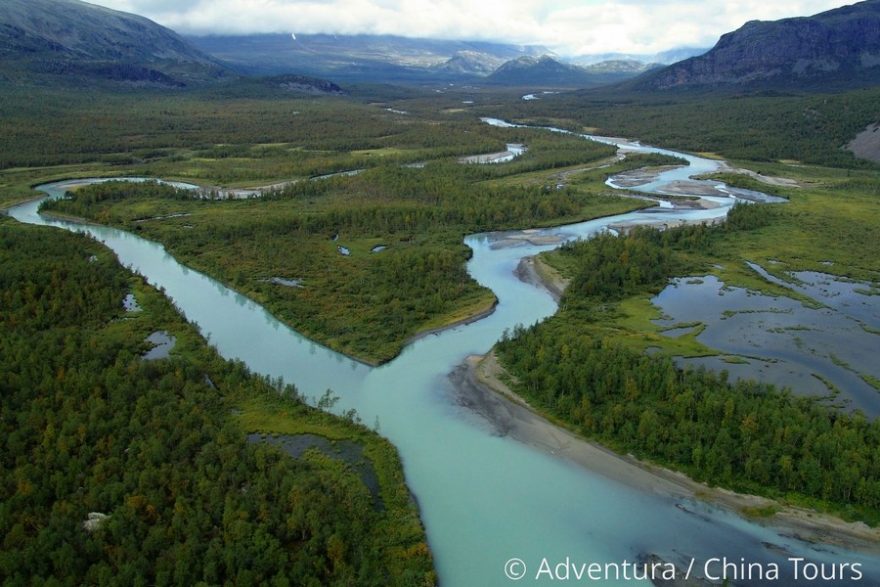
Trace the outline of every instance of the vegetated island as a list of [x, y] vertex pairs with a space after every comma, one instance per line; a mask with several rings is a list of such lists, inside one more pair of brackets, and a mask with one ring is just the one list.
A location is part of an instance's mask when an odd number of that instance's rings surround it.
[[[546, 183], [511, 188], [501, 180], [514, 170], [484, 171], [452, 162], [415, 170], [394, 165], [380, 166], [355, 176], [292, 184], [272, 194], [245, 200], [206, 200], [193, 197], [191, 192], [160, 184], [107, 183], [78, 188], [65, 199], [45, 202], [44, 213], [65, 215], [122, 228], [163, 244], [180, 261], [215, 278], [266, 306], [275, 316], [311, 339], [371, 365], [389, 361], [412, 339], [481, 318], [491, 312], [496, 302], [495, 295], [472, 280], [464, 267], [471, 251], [462, 241], [468, 233], [534, 224], [548, 225], [585, 220], [650, 206], [653, 202], [617, 197], [603, 183], [609, 174], [671, 159], [658, 156], [634, 157], [608, 165], [613, 149], [577, 138], [582, 179], [567, 189], [546, 188]], [[559, 173], [553, 165], [545, 172], [539, 164], [535, 176]], [[296, 281], [298, 287], [279, 286], [276, 278]], [[351, 194], [367, 194], [352, 204]], [[372, 252], [378, 243], [387, 247], [379, 253]], [[339, 254], [342, 245], [349, 254]]]

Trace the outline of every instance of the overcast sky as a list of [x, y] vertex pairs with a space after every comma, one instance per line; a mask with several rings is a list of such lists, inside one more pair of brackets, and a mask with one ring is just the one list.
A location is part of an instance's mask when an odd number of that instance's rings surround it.
[[202, 34], [277, 32], [294, 33], [383, 34], [452, 39], [496, 40], [518, 44], [540, 44], [566, 56], [607, 52], [652, 53], [680, 46], [707, 47], [713, 45], [720, 35], [754, 19], [768, 20], [813, 14], [850, 3], [836, 0], [429, 0], [88, 0], [93, 3], [146, 16], [181, 33]]

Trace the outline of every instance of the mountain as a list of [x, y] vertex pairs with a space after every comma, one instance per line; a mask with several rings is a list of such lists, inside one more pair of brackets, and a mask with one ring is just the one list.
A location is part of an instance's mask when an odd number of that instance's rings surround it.
[[709, 51], [710, 47], [678, 47], [672, 49], [657, 53], [650, 56], [649, 62], [653, 63], [670, 64], [675, 63], [693, 57], [702, 55]]
[[584, 70], [590, 73], [597, 74], [621, 74], [635, 76], [653, 68], [662, 67], [661, 63], [648, 63], [641, 61], [630, 59], [619, 59], [604, 61], [583, 66]]
[[266, 85], [273, 86], [286, 92], [315, 95], [334, 95], [336, 96], [347, 95], [347, 92], [334, 83], [326, 80], [298, 75], [287, 74], [283, 75], [258, 79]]
[[452, 57], [443, 63], [438, 65], [434, 66], [435, 70], [453, 74], [479, 76], [488, 76], [504, 63], [504, 59], [490, 54], [473, 51], [459, 51]]
[[850, 88], [880, 83], [880, 0], [867, 1], [833, 10], [810, 17], [791, 18], [772, 22], [751, 21], [736, 31], [723, 35], [715, 46], [706, 54], [686, 60], [640, 78], [634, 87], [645, 89], [660, 89], [699, 87], [744, 87], [768, 89], [793, 88]]
[[398, 82], [447, 81], [464, 77], [487, 75], [503, 62], [525, 55], [538, 55], [546, 52], [546, 48], [486, 42], [407, 38], [388, 35], [272, 34], [256, 34], [240, 36], [213, 36], [187, 37], [188, 41], [201, 50], [230, 64], [242, 73], [264, 75], [295, 73], [328, 77], [343, 81]]
[[623, 73], [616, 71], [590, 71], [579, 66], [563, 63], [547, 55], [540, 57], [521, 57], [507, 62], [486, 78], [487, 82], [492, 84], [525, 87], [568, 87], [585, 88], [608, 84], [632, 77], [633, 73]]
[[223, 76], [227, 71], [221, 63], [199, 51], [174, 32], [142, 17], [112, 10], [76, 0], [0, 0], [0, 71], [8, 78], [19, 78], [37, 74], [74, 76], [86, 78], [99, 78], [149, 85], [181, 86], [194, 81], [204, 81]]
[[710, 48], [682, 47], [677, 47], [666, 51], [649, 54], [627, 53], [611, 53], [582, 55], [569, 59], [571, 63], [582, 66], [588, 66], [605, 62], [639, 62], [646, 66], [654, 64], [672, 64], [685, 59], [706, 53]]

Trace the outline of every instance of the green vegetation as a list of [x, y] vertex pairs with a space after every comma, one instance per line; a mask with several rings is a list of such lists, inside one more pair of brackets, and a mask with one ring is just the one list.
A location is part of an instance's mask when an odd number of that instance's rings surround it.
[[505, 144], [490, 132], [476, 133], [471, 131], [479, 122], [448, 121], [442, 127], [427, 120], [402, 120], [374, 106], [340, 98], [317, 99], [269, 91], [224, 94], [223, 87], [197, 92], [100, 92], [100, 102], [86, 92], [5, 86], [0, 111], [6, 131], [0, 141], [0, 169], [91, 163], [138, 169], [148, 175], [162, 176], [172, 170], [180, 175], [223, 183], [315, 175], [368, 164], [373, 155], [356, 151], [396, 148], [405, 149], [410, 161], [430, 153], [436, 157], [502, 150]]
[[[846, 415], [813, 399], [800, 398], [761, 382], [729, 382], [726, 375], [698, 369], [678, 370], [671, 355], [693, 356], [714, 351], [683, 343], [681, 338], [662, 337], [652, 319], [659, 317], [648, 298], [664, 287], [670, 277], [717, 272], [734, 281], [742, 275], [749, 284], [754, 278], [726, 266], [738, 266], [768, 242], [779, 243], [773, 254], [793, 266], [813, 266], [820, 257], [836, 259], [826, 247], [830, 241], [850, 253], [841, 267], [876, 276], [877, 260], [864, 258], [854, 245], [858, 232], [876, 217], [876, 201], [870, 203], [854, 190], [837, 199], [840, 210], [826, 219], [828, 227], [814, 231], [808, 246], [794, 236], [806, 226], [814, 226], [818, 193], [791, 194], [792, 203], [780, 206], [735, 206], [726, 224], [720, 227], [692, 226], [662, 231], [640, 228], [623, 237], [602, 236], [567, 245], [546, 259], [571, 280], [558, 315], [530, 329], [519, 329], [498, 344], [498, 355], [518, 384], [514, 387], [533, 405], [585, 435], [619, 449], [684, 471], [694, 478], [734, 489], [784, 498], [876, 524], [880, 523], [880, 425], [858, 414]], [[839, 233], [839, 220], [858, 208], [869, 217]], [[779, 254], [799, 244], [798, 255]], [[650, 347], [661, 352], [649, 356], [643, 351]]]
[[[0, 220], [0, 463], [0, 581], [7, 585], [51, 584], [58, 585], [236, 584], [241, 585], [434, 585], [435, 578], [424, 534], [406, 488], [396, 451], [389, 443], [358, 424], [325, 414], [302, 403], [294, 388], [251, 375], [243, 365], [222, 360], [161, 294], [121, 268], [109, 250], [79, 235]], [[367, 487], [346, 464], [313, 451], [296, 460], [267, 445], [246, 442], [247, 431], [295, 434], [305, 432], [361, 443], [378, 476], [384, 510], [375, 509]], [[144, 338], [155, 330], [167, 330], [178, 339], [169, 359], [146, 361], [139, 356], [150, 346]], [[131, 291], [143, 310], [125, 313], [120, 302]], [[89, 531], [82, 525], [92, 512], [108, 515]]]
[[[45, 203], [44, 209], [126, 228], [161, 243], [183, 263], [213, 276], [252, 297], [303, 334], [373, 364], [391, 359], [413, 335], [489, 311], [495, 302], [494, 294], [474, 283], [464, 268], [470, 251], [462, 242], [466, 234], [494, 229], [556, 224], [628, 211], [646, 204], [609, 195], [601, 171], [562, 191], [544, 184], [521, 187], [493, 184], [500, 179], [564, 164], [563, 169], [606, 159], [614, 151], [605, 146], [528, 129], [513, 129], [509, 140], [528, 140], [534, 147], [517, 161], [506, 165], [464, 165], [444, 159], [419, 168], [402, 167], [398, 161], [383, 162], [357, 176], [297, 182], [259, 199], [218, 201], [193, 198], [191, 193], [156, 184], [106, 183], [76, 190], [68, 199]], [[273, 278], [298, 279], [302, 287], [288, 287], [271, 282]], [[379, 243], [388, 247], [381, 253], [370, 252]], [[345, 247], [351, 254], [342, 256], [339, 247]], [[629, 166], [642, 165], [637, 158]]]
[[[530, 187], [491, 184], [508, 178], [596, 164], [614, 155], [611, 147], [531, 129], [496, 129], [467, 114], [448, 114], [425, 102], [411, 117], [386, 112], [381, 100], [396, 96], [425, 101], [425, 94], [373, 88], [354, 98], [302, 98], [251, 83], [175, 93], [102, 91], [100, 103], [78, 92], [6, 87], [0, 109], [8, 130], [0, 140], [0, 207], [32, 196], [31, 185], [67, 177], [140, 175], [184, 180], [206, 186], [247, 187], [295, 181], [265, 201], [186, 201], [171, 190], [131, 187], [124, 199], [106, 195], [118, 186], [81, 190], [80, 198], [96, 197], [84, 204], [66, 202], [53, 210], [121, 226], [163, 243], [180, 260], [245, 293], [308, 336], [373, 364], [394, 357], [411, 336], [489, 311], [495, 297], [470, 279], [463, 268], [469, 252], [461, 237], [475, 231], [568, 222], [632, 210], [644, 204], [611, 197], [600, 176], [558, 193], [554, 180]], [[459, 156], [503, 150], [506, 142], [527, 143], [529, 151], [504, 165], [460, 165]], [[315, 181], [308, 178], [351, 169], [366, 169], [362, 176]], [[302, 289], [271, 283], [275, 277], [302, 280]], [[369, 251], [379, 243], [389, 248], [378, 255]], [[338, 253], [340, 245], [353, 253], [348, 258]], [[404, 166], [427, 163], [423, 169]]]
[[[647, 204], [617, 197], [603, 182], [610, 173], [678, 161], [658, 155], [615, 160], [612, 148], [534, 129], [489, 127], [475, 117], [484, 114], [640, 139], [673, 147], [721, 153], [764, 175], [794, 177], [803, 188], [767, 187], [753, 179], [725, 174], [725, 182], [786, 196], [791, 203], [776, 207], [736, 207], [724, 228], [694, 227], [572, 244], [544, 259], [571, 282], [558, 316], [499, 344], [500, 355], [533, 404], [590, 436], [721, 485], [778, 496], [878, 522], [878, 425], [757, 383], [729, 383], [722, 374], [676, 370], [669, 356], [717, 355], [697, 340], [703, 324], [677, 337], [664, 336], [649, 298], [673, 276], [714, 274], [729, 284], [817, 303], [765, 280], [744, 262], [751, 260], [783, 279], [790, 270], [826, 271], [877, 284], [880, 201], [876, 168], [839, 148], [876, 117], [877, 90], [825, 96], [674, 96], [657, 99], [580, 92], [525, 103], [513, 94], [481, 92], [473, 108], [462, 108], [461, 95], [372, 87], [351, 98], [302, 99], [252, 84], [203, 91], [107, 93], [98, 101], [76, 92], [6, 86], [0, 106], [0, 206], [31, 196], [30, 185], [67, 177], [141, 175], [236, 187], [291, 182], [260, 199], [215, 201], [155, 184], [109, 184], [81, 189], [45, 209], [118, 226], [164, 244], [179, 260], [243, 292], [309, 337], [372, 363], [388, 360], [413, 336], [490, 310], [495, 297], [467, 276], [464, 235], [481, 231], [554, 225], [633, 210]], [[218, 359], [151, 288], [119, 272], [102, 248], [67, 235], [33, 245], [25, 258], [20, 243], [38, 233], [2, 224], [10, 271], [31, 271], [4, 290], [3, 308], [24, 308], [4, 320], [4, 426], [8, 473], [4, 479], [2, 572], [14, 572], [26, 555], [46, 578], [73, 558], [77, 583], [142, 578], [146, 582], [257, 582], [293, 572], [304, 583], [420, 584], [431, 580], [430, 560], [392, 448], [361, 427], [310, 410], [272, 385]], [[372, 511], [369, 493], [351, 470], [317, 453], [293, 462], [271, 449], [243, 443], [246, 431], [358, 439], [377, 471], [388, 512]], [[169, 361], [145, 363], [138, 358], [146, 334], [161, 327], [179, 338]], [[527, 154], [503, 165], [461, 165], [460, 156], [501, 151], [509, 141], [528, 145]], [[53, 264], [84, 247], [110, 268], [106, 275], [85, 283], [79, 262]], [[78, 525], [90, 510], [111, 513], [105, 529], [88, 535]], [[289, 500], [268, 498], [276, 490], [315, 498], [313, 516]], [[132, 288], [146, 311], [122, 316], [119, 299]], [[243, 464], [218, 482], [217, 451]], [[181, 476], [173, 487], [151, 472], [163, 462]], [[316, 176], [356, 169], [361, 175], [313, 181]], [[172, 414], [185, 414], [193, 426], [172, 428]], [[145, 421], [161, 432], [149, 441], [140, 430]], [[238, 576], [240, 560], [249, 560], [248, 574]], [[411, 114], [385, 112], [388, 104]], [[147, 547], [129, 554], [138, 539]]]
[[578, 131], [587, 130], [600, 134], [636, 137], [648, 143], [699, 152], [715, 152], [733, 159], [755, 161], [790, 161], [850, 168], [877, 168], [874, 164], [858, 160], [840, 147], [846, 144], [868, 125], [877, 122], [877, 102], [880, 90], [873, 88], [838, 94], [806, 94], [768, 93], [753, 95], [697, 93], [666, 93], [662, 95], [610, 93], [603, 89], [549, 97], [534, 102], [514, 101], [487, 109], [494, 116], [562, 127]]
[[880, 423], [859, 417], [840, 414], [807, 398], [798, 398], [764, 384], [753, 382], [730, 383], [724, 375], [701, 370], [678, 370], [668, 356], [650, 357], [627, 349], [610, 338], [600, 339], [580, 332], [577, 322], [566, 327], [562, 320], [551, 320], [548, 324], [528, 330], [519, 329], [498, 345], [499, 355], [519, 383], [514, 387], [531, 403], [585, 435], [614, 447], [684, 471], [696, 479], [738, 490], [792, 498], [803, 503], [804, 497], [825, 503], [825, 508], [880, 525]]
[[4, 122], [4, 133], [0, 140], [0, 207], [28, 197], [30, 186], [52, 180], [73, 177], [141, 175], [178, 178], [208, 185], [259, 185], [371, 166], [381, 161], [407, 162], [501, 150], [505, 146], [498, 133], [474, 131], [485, 126], [474, 120], [402, 119], [366, 102], [374, 95], [358, 100], [338, 98], [317, 99], [273, 89], [263, 84], [242, 83], [202, 90], [173, 92], [141, 89], [135, 92], [92, 88], [88, 92], [67, 88], [0, 85], [0, 117]]

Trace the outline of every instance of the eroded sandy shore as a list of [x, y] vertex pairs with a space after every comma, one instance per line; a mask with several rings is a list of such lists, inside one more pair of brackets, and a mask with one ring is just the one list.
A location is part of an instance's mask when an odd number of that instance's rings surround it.
[[833, 545], [849, 550], [880, 554], [880, 529], [872, 528], [861, 522], [851, 523], [829, 515], [791, 506], [763, 497], [736, 493], [697, 482], [681, 473], [641, 461], [630, 455], [621, 455], [595, 442], [585, 439], [550, 421], [536, 412], [525, 400], [513, 392], [502, 379], [506, 377], [494, 354], [472, 355], [451, 374], [461, 404], [479, 414], [502, 436], [508, 436], [637, 490], [659, 495], [677, 501], [676, 506], [686, 512], [690, 511], [687, 500], [700, 500], [729, 510], [741, 515], [750, 510], [778, 508], [778, 512], [770, 517], [753, 519], [758, 523], [772, 527], [782, 534], [805, 542]]
[[613, 176], [614, 185], [623, 188], [637, 187], [648, 184], [656, 180], [659, 175], [665, 172], [680, 168], [685, 166], [679, 165], [667, 165], [665, 166], [654, 166], [644, 167], [619, 173]]
[[767, 185], [778, 187], [791, 188], [798, 188], [803, 187], [801, 183], [793, 179], [782, 177], [765, 175], [748, 169], [735, 167], [726, 161], [722, 161], [719, 172], [745, 175]]
[[569, 281], [561, 276], [554, 268], [542, 261], [540, 257], [534, 256], [522, 258], [516, 269], [516, 275], [521, 281], [546, 288], [557, 302], [560, 300], [565, 289], [568, 285]]
[[[471, 355], [450, 375], [460, 403], [483, 417], [499, 435], [511, 437], [630, 487], [680, 502], [698, 499], [742, 515], [749, 511], [772, 509], [779, 510], [774, 515], [753, 521], [773, 528], [782, 534], [805, 542], [833, 545], [849, 550], [880, 554], [880, 529], [872, 528], [861, 522], [847, 522], [837, 517], [787, 505], [764, 497], [742, 494], [696, 482], [682, 473], [642, 461], [631, 455], [622, 455], [550, 421], [535, 410], [504, 382], [510, 380], [494, 353], [485, 355]], [[568, 283], [538, 259], [529, 257], [522, 260], [516, 274], [524, 281], [545, 287], [558, 300]], [[681, 510], [689, 511], [687, 503], [675, 503]]]

